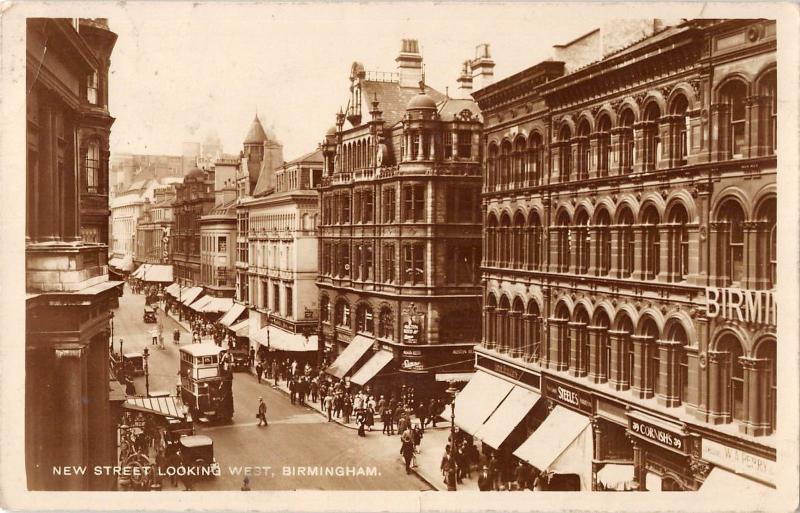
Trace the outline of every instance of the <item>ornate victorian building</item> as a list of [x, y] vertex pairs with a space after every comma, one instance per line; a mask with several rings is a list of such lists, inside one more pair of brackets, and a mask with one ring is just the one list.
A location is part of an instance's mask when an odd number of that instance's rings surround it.
[[[474, 93], [485, 117], [484, 250], [484, 333], [476, 359], [480, 389], [496, 388], [469, 428], [481, 435], [504, 423], [501, 436], [489, 437], [492, 446], [555, 473], [578, 476], [581, 488], [601, 488], [629, 468], [630, 485], [641, 490], [686, 490], [723, 485], [726, 490], [774, 485], [776, 408], [776, 43], [774, 22], [759, 20], [696, 20], [669, 27], [652, 23], [647, 36], [616, 50], [597, 53], [596, 60], [574, 70], [568, 62], [546, 61]], [[549, 430], [571, 433], [561, 443], [574, 462], [542, 456], [537, 433]], [[526, 397], [504, 421], [490, 413], [516, 394]], [[477, 391], [469, 384], [462, 395], [466, 405]], [[581, 41], [584, 48], [594, 44], [594, 32]]]
[[[480, 260], [480, 111], [471, 99], [452, 99], [425, 85], [417, 40], [404, 40], [397, 60], [398, 74], [366, 72], [360, 63], [352, 64], [349, 106], [337, 116], [336, 124], [324, 139], [325, 172], [320, 189], [321, 223], [319, 230], [319, 300], [321, 331], [331, 365], [328, 372], [339, 378], [351, 376], [356, 385], [365, 385], [383, 368], [387, 369], [375, 381], [386, 385], [431, 385], [436, 376], [472, 369], [472, 348], [480, 339], [480, 293], [478, 268]], [[487, 56], [476, 69], [488, 72], [494, 64]]]
[[108, 248], [108, 135], [113, 120], [108, 111], [108, 60], [116, 39], [104, 19], [27, 19], [26, 146], [26, 293], [25, 390], [25, 450], [27, 485], [29, 490], [109, 490], [113, 484], [112, 476], [79, 475], [54, 476], [55, 467], [113, 465], [116, 461], [116, 443], [109, 402], [109, 366], [110, 306], [116, 302], [118, 282], [109, 282], [106, 263]]

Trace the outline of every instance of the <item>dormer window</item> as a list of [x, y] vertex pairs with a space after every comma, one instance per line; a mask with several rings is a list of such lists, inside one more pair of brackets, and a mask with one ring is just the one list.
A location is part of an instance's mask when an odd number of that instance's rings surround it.
[[97, 72], [93, 72], [87, 76], [87, 99], [90, 104], [94, 105], [98, 105], [98, 76]]

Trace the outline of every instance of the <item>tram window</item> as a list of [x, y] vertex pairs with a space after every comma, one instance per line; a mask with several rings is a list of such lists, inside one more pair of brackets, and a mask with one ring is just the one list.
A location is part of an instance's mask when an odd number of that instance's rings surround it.
[[209, 365], [213, 363], [212, 358], [211, 356], [205, 356], [203, 359], [203, 364]]

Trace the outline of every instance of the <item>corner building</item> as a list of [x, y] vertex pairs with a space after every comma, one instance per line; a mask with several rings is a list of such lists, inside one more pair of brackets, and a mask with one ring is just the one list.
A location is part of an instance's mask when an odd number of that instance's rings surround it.
[[398, 393], [404, 385], [407, 399], [415, 392], [418, 400], [433, 392], [435, 379], [472, 369], [472, 347], [480, 341], [480, 292], [479, 281], [480, 243], [480, 112], [472, 99], [452, 99], [425, 85], [417, 40], [404, 40], [397, 60], [398, 73], [367, 72], [359, 62], [352, 64], [348, 108], [337, 116], [336, 128], [330, 129], [323, 142], [324, 172], [320, 189], [321, 223], [319, 230], [319, 300], [321, 333], [330, 374], [383, 393]]
[[[558, 60], [541, 63], [474, 93], [485, 117], [484, 250], [484, 332], [475, 358], [480, 388], [495, 387], [491, 399], [480, 400], [471, 382], [457, 399], [456, 422], [460, 406], [466, 429], [502, 452], [553, 473], [553, 489], [726, 490], [774, 486], [776, 406], [776, 43], [774, 22], [761, 20], [696, 20], [674, 26], [650, 25], [649, 36], [610, 52], [603, 52], [598, 30], [579, 39], [580, 47], [599, 50], [596, 60], [578, 65]], [[515, 394], [525, 399], [512, 415], [496, 418], [505, 406]], [[563, 454], [554, 458], [543, 454], [542, 445], [559, 445]], [[555, 48], [558, 55], [586, 57], [567, 45]]]

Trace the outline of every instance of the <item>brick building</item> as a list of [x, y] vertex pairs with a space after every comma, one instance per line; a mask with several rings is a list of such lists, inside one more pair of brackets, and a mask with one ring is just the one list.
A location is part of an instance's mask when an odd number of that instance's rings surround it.
[[[337, 116], [336, 127], [329, 130], [323, 143], [325, 170], [320, 189], [321, 223], [319, 230], [319, 302], [321, 331], [328, 354], [329, 373], [337, 378], [347, 377], [360, 386], [369, 383], [390, 391], [408, 385], [424, 395], [433, 392], [435, 379], [472, 369], [472, 347], [480, 340], [480, 208], [480, 113], [472, 98], [450, 98], [425, 84], [417, 40], [404, 40], [397, 59], [398, 73], [367, 72], [359, 62], [351, 66], [349, 107]], [[488, 47], [482, 46], [485, 55], [474, 67], [479, 79], [490, 75], [494, 64], [488, 56]]]
[[[456, 422], [510, 459], [512, 454], [554, 474], [554, 489], [632, 488], [643, 490], [741, 489], [775, 485], [776, 344], [776, 43], [774, 22], [762, 20], [695, 20], [671, 26], [651, 21], [630, 32], [646, 36], [614, 48], [603, 48], [602, 29], [577, 40], [581, 50], [558, 47], [555, 56], [576, 57], [582, 62], [546, 61], [473, 93], [485, 117], [484, 248], [484, 329], [482, 345], [476, 349], [477, 375], [457, 399]], [[560, 457], [548, 457], [541, 447], [558, 445]]]

